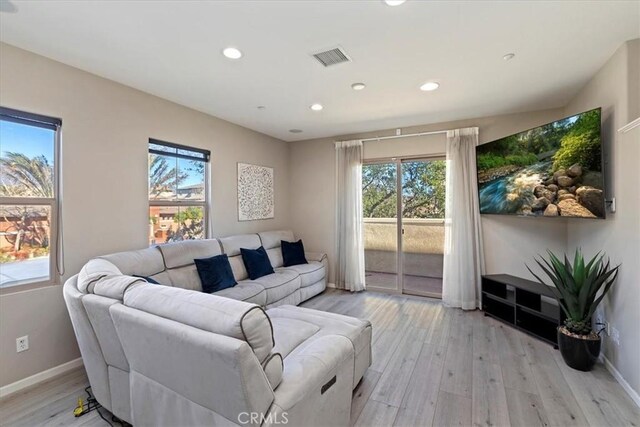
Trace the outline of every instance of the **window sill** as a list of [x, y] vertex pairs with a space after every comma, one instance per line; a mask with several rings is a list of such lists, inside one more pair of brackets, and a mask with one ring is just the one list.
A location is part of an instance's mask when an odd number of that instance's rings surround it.
[[0, 296], [10, 295], [18, 293], [36, 290], [49, 287], [59, 286], [59, 283], [55, 280], [45, 280], [47, 281], [34, 282], [18, 284], [0, 287]]

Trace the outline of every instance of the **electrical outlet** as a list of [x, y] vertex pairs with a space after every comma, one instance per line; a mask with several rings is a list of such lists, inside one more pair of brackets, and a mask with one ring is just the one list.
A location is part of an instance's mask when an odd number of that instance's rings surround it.
[[21, 352], [25, 351], [29, 349], [29, 339], [28, 335], [26, 335], [16, 339], [16, 352]]
[[618, 347], [620, 344], [620, 340], [619, 331], [614, 327], [610, 327], [611, 335], [610, 333], [611, 339]]

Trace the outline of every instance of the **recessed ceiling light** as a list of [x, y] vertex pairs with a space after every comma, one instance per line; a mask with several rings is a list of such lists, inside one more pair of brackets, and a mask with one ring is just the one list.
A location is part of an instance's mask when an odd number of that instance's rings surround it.
[[290, 129], [289, 132], [291, 133], [298, 134], [304, 132], [300, 129]]
[[353, 83], [351, 86], [353, 90], [359, 91], [364, 89], [367, 86], [363, 83]]
[[311, 110], [316, 111], [320, 111], [324, 108], [323, 107], [321, 104], [315, 103], [317, 104], [312, 104], [310, 107]]
[[425, 83], [419, 88], [423, 91], [433, 91], [439, 88], [440, 84], [436, 82], [429, 82]]
[[230, 59], [238, 59], [242, 57], [242, 53], [239, 49], [232, 47], [227, 47], [222, 52], [224, 56]]
[[513, 53], [508, 53], [503, 56], [503, 60], [508, 61], [514, 58], [515, 56], [515, 54]]
[[389, 6], [398, 6], [404, 3], [405, 3], [406, 0], [384, 0], [385, 3]]

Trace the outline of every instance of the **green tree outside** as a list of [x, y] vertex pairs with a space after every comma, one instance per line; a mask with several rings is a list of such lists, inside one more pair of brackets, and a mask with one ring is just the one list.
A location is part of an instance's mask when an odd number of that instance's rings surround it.
[[[445, 191], [446, 163], [443, 159], [432, 161], [414, 161], [402, 163], [402, 200], [403, 208], [402, 212], [404, 218], [444, 218], [445, 212]], [[363, 217], [368, 218], [397, 218], [396, 163], [390, 163], [386, 164], [371, 164], [363, 166]]]

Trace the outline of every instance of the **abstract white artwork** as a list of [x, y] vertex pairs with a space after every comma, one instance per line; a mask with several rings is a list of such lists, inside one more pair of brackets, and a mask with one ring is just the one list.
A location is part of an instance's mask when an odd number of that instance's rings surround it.
[[239, 221], [247, 221], [274, 218], [274, 172], [273, 168], [243, 163], [238, 163], [238, 217]]

